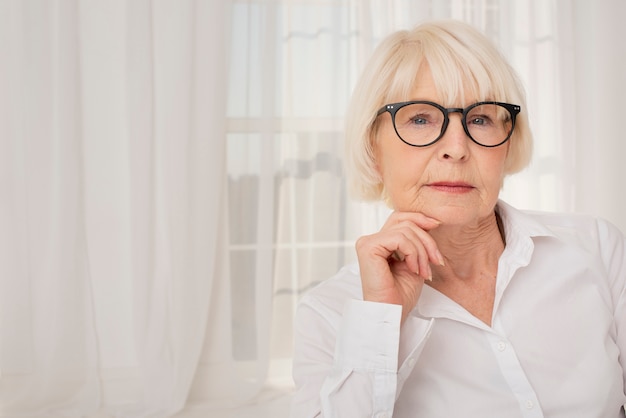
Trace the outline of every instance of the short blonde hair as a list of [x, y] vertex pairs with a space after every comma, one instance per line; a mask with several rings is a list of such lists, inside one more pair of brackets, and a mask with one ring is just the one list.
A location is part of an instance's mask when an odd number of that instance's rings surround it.
[[415, 86], [417, 73], [422, 62], [429, 65], [436, 88], [445, 102], [444, 107], [458, 106], [466, 92], [478, 100], [492, 100], [513, 103], [521, 106], [522, 111], [517, 117], [515, 129], [510, 140], [509, 150], [505, 163], [505, 176], [520, 171], [529, 164], [532, 152], [532, 135], [529, 127], [524, 89], [515, 71], [489, 39], [470, 25], [456, 21], [439, 21], [422, 24], [410, 31], [398, 31], [385, 38], [375, 50], [356, 85], [346, 117], [346, 167], [351, 194], [355, 197], [367, 200], [379, 200], [384, 198], [384, 189], [381, 177], [376, 169], [374, 146], [376, 130], [375, 123], [378, 109], [388, 103], [411, 100], [410, 95]]

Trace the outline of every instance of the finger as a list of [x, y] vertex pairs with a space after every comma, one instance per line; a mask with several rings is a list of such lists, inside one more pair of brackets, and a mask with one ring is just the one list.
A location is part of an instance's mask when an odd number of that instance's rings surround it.
[[418, 235], [412, 229], [407, 229], [403, 232], [407, 234], [406, 239], [410, 241], [413, 245], [411, 247], [414, 253], [407, 255], [404, 257], [407, 262], [412, 268], [415, 264], [417, 268], [412, 269], [421, 277], [428, 280], [432, 280], [432, 271], [430, 265], [429, 255], [426, 247]]
[[397, 232], [397, 238], [392, 238], [392, 242], [396, 242], [397, 248], [393, 250], [390, 259], [399, 262], [405, 262], [410, 271], [428, 280], [432, 280], [432, 270], [429, 262], [434, 262], [438, 263], [438, 260], [431, 260], [432, 256], [430, 256], [427, 247], [422, 240], [426, 239], [429, 242], [435, 243], [430, 236], [424, 230], [414, 227], [405, 226], [401, 228], [396, 228], [388, 233], [390, 237], [394, 237]]
[[411, 272], [419, 274], [419, 263], [418, 261], [420, 257], [426, 257], [426, 252], [422, 249], [420, 252], [420, 247], [424, 248], [413, 235], [412, 231], [407, 229], [403, 230], [393, 231], [387, 235], [388, 241], [383, 245], [387, 251], [390, 251], [389, 260], [394, 262], [405, 263]]
[[430, 260], [430, 262], [440, 265], [444, 265], [444, 260], [442, 255], [439, 250], [435, 241], [430, 234], [419, 227], [410, 221], [405, 221], [392, 227], [390, 230], [402, 230], [406, 234], [407, 238], [421, 243], [424, 247], [426, 251], [426, 259]]
[[[435, 219], [418, 212], [393, 212], [387, 220], [381, 231], [387, 229], [407, 223], [407, 222], [424, 231], [429, 231], [435, 228], [441, 224], [441, 222]], [[444, 259], [442, 255], [439, 251], [435, 242], [431, 238], [429, 234], [423, 235], [420, 236], [424, 237], [424, 242], [427, 248], [431, 262], [441, 265], [445, 265]]]
[[435, 218], [429, 217], [419, 212], [393, 212], [387, 219], [385, 223], [381, 229], [385, 229], [387, 227], [392, 227], [393, 225], [401, 223], [407, 221], [415, 223], [419, 227], [427, 231], [435, 228], [441, 224], [441, 222]]

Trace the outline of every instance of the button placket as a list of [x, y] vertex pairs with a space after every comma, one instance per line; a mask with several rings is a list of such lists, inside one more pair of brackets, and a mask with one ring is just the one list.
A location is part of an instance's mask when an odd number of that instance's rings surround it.
[[505, 379], [508, 383], [513, 393], [518, 400], [521, 412], [525, 418], [543, 418], [543, 413], [538, 403], [536, 395], [517, 357], [514, 347], [506, 337], [502, 333], [495, 331], [489, 337], [493, 352], [502, 373]]

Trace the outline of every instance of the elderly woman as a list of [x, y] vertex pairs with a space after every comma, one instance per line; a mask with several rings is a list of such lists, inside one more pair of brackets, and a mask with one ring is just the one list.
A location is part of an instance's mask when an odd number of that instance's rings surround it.
[[292, 417], [507, 417], [586, 417], [609, 418], [624, 417], [626, 354], [626, 252], [623, 235], [606, 221], [588, 217], [521, 212], [498, 199], [504, 177], [525, 167], [530, 159], [531, 139], [523, 91], [513, 70], [485, 37], [466, 24], [440, 21], [390, 35], [376, 50], [354, 93], [347, 128], [348, 161], [354, 190], [365, 199], [384, 199], [394, 211], [380, 231], [356, 241], [358, 265], [348, 266], [303, 297], [297, 313], [293, 374], [297, 389], [292, 407]]

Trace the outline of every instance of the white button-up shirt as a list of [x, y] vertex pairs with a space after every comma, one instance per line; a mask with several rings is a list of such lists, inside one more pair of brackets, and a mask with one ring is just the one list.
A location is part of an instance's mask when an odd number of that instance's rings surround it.
[[401, 328], [401, 306], [363, 301], [358, 266], [348, 266], [301, 298], [296, 320], [293, 374], [297, 389], [292, 405], [292, 417], [366, 417], [569, 418], [624, 418], [626, 354], [626, 252], [624, 236], [608, 222], [584, 216], [526, 213], [499, 202], [498, 207], [505, 231], [506, 247], [499, 261], [495, 300], [491, 327], [480, 321], [455, 302], [426, 285], [416, 306]]

